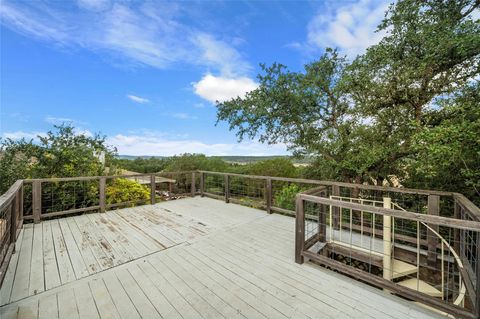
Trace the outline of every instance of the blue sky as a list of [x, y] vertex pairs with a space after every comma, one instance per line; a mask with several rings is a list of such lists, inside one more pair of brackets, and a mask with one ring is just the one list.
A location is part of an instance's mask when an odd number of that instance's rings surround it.
[[79, 131], [88, 134], [99, 132], [108, 136], [108, 143], [117, 147], [120, 154], [137, 155], [172, 155], [186, 152], [213, 155], [265, 155], [288, 154], [286, 145], [264, 145], [254, 141], [238, 143], [234, 132], [230, 132], [226, 123], [216, 124], [215, 101], [240, 96], [255, 88], [259, 63], [281, 62], [293, 70], [300, 70], [303, 64], [318, 57], [326, 47], [336, 47], [350, 57], [363, 52], [366, 47], [377, 42], [382, 36], [375, 31], [389, 3], [381, 0], [337, 1], [181, 1], [176, 2], [92, 0], [64, 1], [1, 1], [0, 8], [0, 117], [0, 136], [15, 138], [36, 136], [50, 130], [53, 124], [72, 123]]

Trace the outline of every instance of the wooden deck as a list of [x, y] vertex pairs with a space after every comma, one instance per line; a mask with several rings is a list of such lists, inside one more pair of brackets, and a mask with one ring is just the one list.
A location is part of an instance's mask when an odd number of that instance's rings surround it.
[[0, 291], [0, 318], [270, 318], [437, 318], [441, 316], [422, 307], [312, 264], [299, 265], [294, 263], [294, 219], [216, 200], [198, 197], [120, 210], [45, 221], [39, 224], [27, 224], [21, 233], [3, 285]]

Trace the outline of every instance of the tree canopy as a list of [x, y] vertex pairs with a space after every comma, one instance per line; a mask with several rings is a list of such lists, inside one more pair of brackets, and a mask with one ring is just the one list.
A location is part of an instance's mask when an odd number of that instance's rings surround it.
[[60, 125], [55, 127], [44, 136], [38, 136], [38, 141], [22, 139], [18, 140], [7, 139], [0, 142], [0, 190], [3, 194], [17, 179], [32, 178], [69, 177], [84, 176], [105, 175], [105, 168], [99, 159], [99, 154], [103, 152], [106, 156], [107, 166], [111, 161], [117, 150], [106, 145], [104, 136], [99, 135], [91, 136], [75, 133], [74, 127], [67, 125]]
[[391, 5], [377, 30], [386, 34], [379, 43], [368, 48], [364, 54], [350, 60], [335, 49], [329, 48], [316, 60], [306, 65], [302, 71], [291, 71], [284, 64], [261, 65], [262, 72], [258, 76], [259, 87], [245, 96], [218, 103], [217, 121], [227, 121], [240, 139], [256, 138], [265, 143], [285, 142], [294, 154], [311, 156], [316, 159], [308, 173], [311, 177], [335, 179], [346, 181], [385, 183], [393, 174], [408, 185], [443, 188], [448, 186], [439, 184], [438, 179], [455, 183], [448, 187], [478, 195], [478, 166], [480, 131], [478, 127], [478, 110], [480, 43], [479, 0], [401, 0]]

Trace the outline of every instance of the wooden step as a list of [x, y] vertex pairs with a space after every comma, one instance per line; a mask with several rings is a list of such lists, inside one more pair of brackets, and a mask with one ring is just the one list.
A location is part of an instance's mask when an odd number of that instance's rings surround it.
[[417, 266], [412, 264], [401, 261], [402, 260], [393, 259], [392, 262], [392, 269], [393, 267], [392, 274], [392, 279], [393, 279], [397, 278], [416, 273], [418, 268]]
[[442, 297], [442, 292], [433, 286], [422, 280], [417, 280], [417, 278], [409, 278], [411, 279], [406, 279], [399, 282], [397, 284], [426, 294], [433, 297]]

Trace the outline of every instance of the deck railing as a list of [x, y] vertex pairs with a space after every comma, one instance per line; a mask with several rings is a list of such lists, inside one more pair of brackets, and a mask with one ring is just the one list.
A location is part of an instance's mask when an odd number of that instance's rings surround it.
[[480, 223], [480, 210], [460, 194], [417, 190], [372, 190], [363, 186], [356, 185], [326, 186], [320, 194], [301, 193], [297, 195], [296, 236], [296, 263], [303, 263], [305, 258], [394, 293], [429, 306], [441, 312], [464, 318], [478, 318], [480, 313], [479, 289]]
[[[0, 286], [10, 258], [14, 250], [16, 237], [24, 220], [38, 223], [45, 219], [94, 211], [102, 212], [121, 207], [155, 203], [161, 200], [185, 196], [201, 195], [249, 206], [296, 217], [296, 261], [302, 263], [305, 257], [410, 299], [422, 302], [442, 311], [466, 318], [475, 318], [479, 312], [479, 271], [480, 210], [461, 194], [447, 192], [376, 186], [294, 178], [249, 175], [204, 171], [189, 171], [128, 175], [18, 180], [0, 200]], [[129, 199], [130, 194], [112, 193], [114, 184], [123, 180], [133, 180], [143, 185], [144, 195], [147, 188], [149, 196], [134, 200]], [[440, 298], [422, 294], [419, 284], [420, 280], [439, 290]], [[415, 271], [407, 269], [404, 276], [397, 275], [392, 260], [414, 265]], [[398, 282], [400, 277], [415, 279], [417, 287], [403, 286]]]

